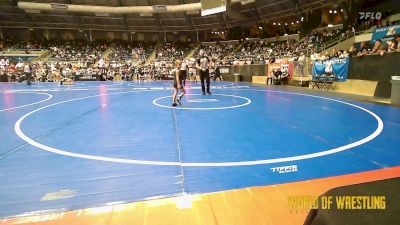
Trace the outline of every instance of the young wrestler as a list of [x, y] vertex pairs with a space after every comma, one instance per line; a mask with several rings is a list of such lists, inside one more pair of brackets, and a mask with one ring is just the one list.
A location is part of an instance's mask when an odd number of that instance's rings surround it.
[[[181, 100], [182, 98], [185, 94], [185, 89], [184, 89], [182, 84], [183, 78], [180, 72], [181, 62], [182, 61], [177, 60], [175, 63], [174, 82], [173, 86], [174, 88], [174, 92], [172, 98], [172, 106], [175, 107], [179, 105], [177, 104], [181, 105]], [[181, 91], [181, 95], [177, 98], [178, 93], [178, 89], [182, 90]]]

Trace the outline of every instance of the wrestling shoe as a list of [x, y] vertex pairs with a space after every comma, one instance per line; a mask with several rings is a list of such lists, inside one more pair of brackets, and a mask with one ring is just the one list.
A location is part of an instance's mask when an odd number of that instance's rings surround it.
[[177, 103], [180, 105], [182, 105], [181, 101], [181, 97], [178, 97], [177, 99]]
[[178, 105], [175, 101], [173, 104], [172, 102], [172, 107], [174, 107], [178, 106]]

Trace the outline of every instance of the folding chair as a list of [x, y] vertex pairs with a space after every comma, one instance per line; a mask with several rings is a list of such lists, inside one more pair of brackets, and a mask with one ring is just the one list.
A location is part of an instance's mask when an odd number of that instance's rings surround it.
[[322, 83], [321, 82], [320, 77], [321, 79], [320, 75], [317, 74], [312, 76], [312, 80], [310, 80], [310, 86], [313, 90], [315, 86], [316, 87], [319, 89], [321, 89], [321, 88], [318, 84]]
[[334, 74], [333, 73], [331, 74], [323, 74], [325, 75], [321, 76], [321, 79], [320, 80], [322, 85], [322, 89], [324, 89], [324, 88], [329, 91], [330, 89], [334, 91], [333, 85], [333, 81], [334, 82], [336, 78]]

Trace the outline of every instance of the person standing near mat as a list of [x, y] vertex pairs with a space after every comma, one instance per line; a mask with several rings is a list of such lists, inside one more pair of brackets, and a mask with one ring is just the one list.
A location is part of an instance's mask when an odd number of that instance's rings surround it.
[[27, 61], [24, 66], [24, 69], [23, 70], [27, 80], [27, 85], [31, 85], [31, 74], [32, 70], [30, 65]]
[[180, 68], [180, 76], [182, 77], [183, 81], [183, 86], [186, 86], [187, 72], [187, 67], [188, 65], [187, 60], [183, 60], [185, 61], [182, 61]]
[[[173, 85], [174, 89], [174, 92], [172, 98], [172, 106], [175, 107], [182, 104], [181, 101], [182, 98], [185, 94], [185, 90], [182, 83], [183, 81], [183, 77], [180, 70], [182, 65], [180, 60], [178, 60], [175, 62], [174, 81]], [[181, 95], [178, 97], [177, 97], [179, 88], [181, 91]]]
[[199, 70], [200, 80], [201, 80], [202, 94], [204, 95], [206, 94], [206, 90], [204, 82], [204, 80], [206, 80], [207, 90], [207, 94], [211, 95], [210, 88], [210, 77], [209, 73], [210, 61], [209, 59], [205, 54], [204, 50], [200, 50], [199, 54], [200, 56], [197, 60], [196, 64], [196, 68]]

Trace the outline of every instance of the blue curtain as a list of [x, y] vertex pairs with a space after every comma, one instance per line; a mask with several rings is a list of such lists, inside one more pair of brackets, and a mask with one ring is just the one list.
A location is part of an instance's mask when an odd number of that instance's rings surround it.
[[344, 58], [346, 59], [332, 59], [333, 63], [332, 65], [333, 67], [333, 72], [336, 76], [336, 79], [339, 81], [345, 81], [347, 78], [348, 72], [349, 58]]
[[323, 74], [324, 74], [325, 70], [325, 66], [323, 62], [321, 61], [315, 61], [313, 64], [313, 77], [319, 76]]
[[[347, 79], [349, 62], [349, 58], [334, 58], [329, 60], [333, 61], [332, 62], [332, 69], [337, 81], [344, 81]], [[324, 74], [325, 72], [325, 64], [321, 61], [315, 61], [313, 64], [313, 77], [319, 76]]]

